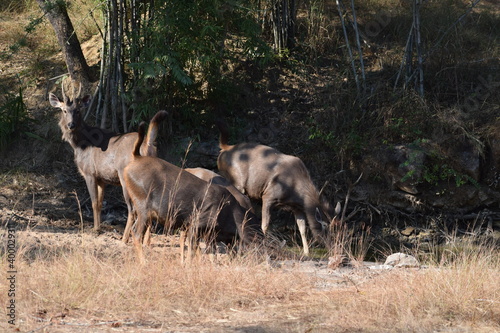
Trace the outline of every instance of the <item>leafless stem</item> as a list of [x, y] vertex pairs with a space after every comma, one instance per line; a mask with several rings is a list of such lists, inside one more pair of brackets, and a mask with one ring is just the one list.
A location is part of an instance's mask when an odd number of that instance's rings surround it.
[[73, 193], [76, 199], [78, 206], [80, 221], [80, 225], [81, 233], [85, 232], [84, 231], [83, 216], [81, 206], [78, 195], [75, 189], [72, 193]]
[[347, 49], [348, 50], [349, 58], [350, 59], [353, 72], [358, 93], [360, 92], [360, 86], [355, 64], [347, 32], [345, 24], [344, 14], [342, 10], [341, 5], [339, 0], [336, 0], [337, 5], [339, 14], [341, 21], [342, 26]]
[[344, 206], [341, 217], [340, 222], [340, 223], [344, 223], [345, 219], [346, 210], [348, 205], [348, 201], [349, 201], [352, 190], [360, 181], [362, 179], [363, 173], [361, 173], [357, 180], [352, 184], [349, 184], [348, 189], [345, 200]]

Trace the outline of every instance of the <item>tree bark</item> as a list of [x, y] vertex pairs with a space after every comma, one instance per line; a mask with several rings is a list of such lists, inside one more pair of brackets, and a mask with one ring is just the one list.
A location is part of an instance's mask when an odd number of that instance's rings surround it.
[[38, 3], [41, 9], [46, 15], [49, 21], [53, 27], [57, 37], [58, 42], [61, 47], [70, 76], [73, 82], [77, 81], [83, 84], [88, 82], [92, 82], [92, 79], [89, 67], [86, 61], [81, 48], [80, 43], [75, 32], [71, 21], [68, 15], [65, 1], [57, 0], [37, 0]]

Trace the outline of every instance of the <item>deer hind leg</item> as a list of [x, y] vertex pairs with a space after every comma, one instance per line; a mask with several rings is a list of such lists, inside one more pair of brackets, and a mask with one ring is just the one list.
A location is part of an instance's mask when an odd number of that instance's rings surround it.
[[271, 210], [270, 212], [271, 206], [271, 202], [265, 198], [263, 198], [262, 201], [262, 230], [265, 236], [269, 227], [270, 222]]
[[132, 232], [133, 244], [135, 249], [140, 263], [143, 264], [145, 263], [145, 259], [144, 257], [142, 240], [143, 238], [144, 227], [147, 221], [147, 216], [138, 211], [137, 214], [136, 230], [133, 234]]
[[297, 225], [298, 225], [299, 230], [301, 237], [303, 248], [304, 253], [305, 255], [309, 255], [309, 248], [306, 236], [306, 231], [307, 233], [306, 226], [306, 220], [305, 215], [297, 213], [295, 215]]
[[[124, 199], [127, 205], [128, 212], [126, 225], [122, 239], [123, 243], [127, 243], [129, 239], [135, 215], [134, 209], [131, 198], [128, 194], [126, 187], [122, 185], [122, 190], [124, 197]], [[121, 184], [125, 184], [124, 180], [120, 178]]]

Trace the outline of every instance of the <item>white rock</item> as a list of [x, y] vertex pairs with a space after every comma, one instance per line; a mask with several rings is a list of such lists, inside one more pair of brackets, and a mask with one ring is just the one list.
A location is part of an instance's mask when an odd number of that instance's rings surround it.
[[399, 268], [403, 268], [420, 267], [420, 265], [417, 259], [413, 256], [402, 253], [395, 253], [386, 258], [385, 265], [388, 265]]

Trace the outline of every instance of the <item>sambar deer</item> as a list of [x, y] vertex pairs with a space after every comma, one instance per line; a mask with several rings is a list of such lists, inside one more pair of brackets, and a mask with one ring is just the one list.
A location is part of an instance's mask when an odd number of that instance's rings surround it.
[[131, 155], [131, 161], [124, 169], [125, 188], [132, 201], [137, 219], [135, 229], [132, 233], [137, 246], [142, 246], [144, 236], [150, 225], [150, 220], [153, 216], [169, 230], [181, 228], [191, 230], [195, 230], [198, 235], [209, 231], [213, 236], [213, 240], [230, 243], [239, 235], [244, 243], [250, 243], [262, 239], [260, 224], [256, 219], [249, 218], [246, 211], [231, 194], [228, 190], [221, 186], [209, 183], [164, 160], [149, 156], [141, 156], [139, 149], [144, 138], [144, 125], [142, 124], [139, 129], [136, 143]]
[[[74, 151], [74, 159], [79, 171], [84, 178], [89, 192], [92, 205], [95, 231], [100, 231], [101, 214], [105, 185], [109, 184], [118, 186], [122, 185], [123, 194], [128, 208], [127, 226], [122, 239], [127, 243], [132, 217], [132, 208], [130, 200], [124, 188], [123, 170], [130, 160], [133, 148], [138, 136], [136, 132], [118, 135], [108, 130], [86, 124], [83, 118], [83, 113], [88, 105], [90, 98], [89, 94], [80, 99], [81, 84], [78, 93], [74, 95], [74, 99], [70, 100], [64, 92], [64, 86], [62, 86], [63, 102], [54, 94], [50, 92], [49, 99], [51, 106], [61, 109], [59, 124], [62, 134], [62, 138], [70, 144]], [[159, 124], [169, 114], [165, 111], [159, 111], [151, 120], [146, 141], [141, 147], [141, 154], [156, 156], [157, 152], [155, 143]]]
[[271, 147], [255, 143], [242, 143], [235, 145], [228, 145], [228, 132], [227, 125], [221, 121], [217, 121], [217, 125], [220, 131], [219, 145], [221, 150], [218, 157], [217, 163], [220, 173], [230, 181], [238, 190], [247, 195], [252, 199], [262, 200], [262, 230], [266, 235], [270, 221], [271, 207], [275, 206], [279, 208], [290, 210], [294, 213], [301, 237], [304, 254], [309, 256], [309, 247], [306, 235], [306, 220], [315, 239], [324, 244], [326, 228], [330, 222], [333, 212], [329, 204], [320, 199], [320, 194], [314, 185], [304, 164], [298, 157], [284, 154]]

